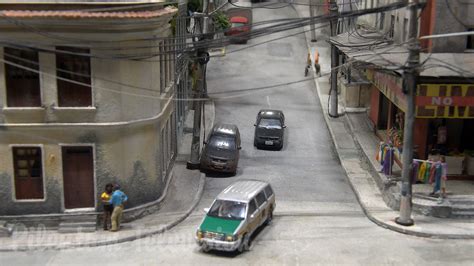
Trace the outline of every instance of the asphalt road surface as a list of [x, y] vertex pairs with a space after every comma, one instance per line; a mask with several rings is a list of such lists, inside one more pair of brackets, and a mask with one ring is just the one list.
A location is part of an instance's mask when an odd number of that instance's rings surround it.
[[[247, 45], [230, 45], [226, 57], [212, 59], [208, 67], [208, 82], [209, 94], [216, 104], [216, 122], [234, 123], [240, 128], [242, 139], [241, 156], [237, 175], [230, 177], [208, 176], [203, 198], [195, 212], [187, 219], [167, 233], [131, 242], [103, 247], [66, 250], [4, 253], [0, 254], [0, 265], [25, 264], [58, 265], [79, 264], [83, 265], [134, 264], [142, 265], [187, 264], [319, 264], [398, 265], [402, 263], [409, 265], [473, 265], [474, 241], [458, 240], [440, 240], [420, 238], [399, 234], [377, 226], [365, 217], [336, 158], [312, 81], [266, 89], [255, 88], [304, 79], [304, 71], [307, 50], [303, 34], [263, 44], [236, 52], [231, 51], [299, 31], [300, 30], [250, 40]], [[199, 251], [193, 237], [203, 215], [202, 208], [207, 207], [215, 196], [228, 185], [242, 178], [260, 179], [272, 183], [277, 199], [276, 216], [271, 226], [263, 228], [255, 237], [250, 251], [242, 254], [217, 252], [204, 253]], [[283, 110], [286, 116], [287, 128], [284, 148], [280, 151], [257, 150], [253, 145], [254, 122], [258, 111], [263, 108], [273, 108]], [[282, 9], [254, 9], [254, 21], [296, 17], [296, 12], [290, 7]]]

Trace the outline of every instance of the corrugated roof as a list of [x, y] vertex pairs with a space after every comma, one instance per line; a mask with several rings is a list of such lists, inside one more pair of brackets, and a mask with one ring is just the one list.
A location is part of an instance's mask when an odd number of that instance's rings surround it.
[[0, 12], [0, 14], [6, 17], [17, 18], [56, 18], [79, 19], [145, 19], [154, 18], [166, 15], [175, 14], [178, 10], [173, 7], [166, 7], [166, 8], [157, 10], [149, 11], [133, 11], [111, 12], [93, 12], [81, 11], [65, 10], [61, 11], [39, 10], [5, 10]]
[[[380, 35], [373, 34], [360, 36], [356, 36], [346, 33], [331, 38], [331, 42], [335, 44], [344, 54], [348, 56], [350, 60], [369, 63], [389, 69], [397, 65], [404, 65], [407, 61], [409, 53], [408, 49], [404, 46], [387, 42], [380, 42], [376, 43], [375, 39], [369, 39]], [[424, 62], [423, 68], [420, 74], [421, 76], [438, 77], [455, 77], [459, 76], [466, 77], [474, 77], [474, 53], [420, 53], [420, 62]], [[397, 72], [402, 73], [402, 69], [396, 69]]]

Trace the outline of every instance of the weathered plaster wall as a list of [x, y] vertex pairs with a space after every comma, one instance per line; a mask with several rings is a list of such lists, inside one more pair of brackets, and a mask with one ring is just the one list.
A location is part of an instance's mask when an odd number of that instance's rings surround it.
[[[148, 58], [148, 61], [138, 61], [123, 59], [118, 60], [116, 56], [145, 55], [155, 54], [159, 52], [158, 41], [136, 41], [132, 42], [126, 42], [112, 50], [100, 46], [108, 46], [112, 44], [94, 45], [98, 47], [90, 51], [93, 55], [91, 62], [92, 106], [88, 108], [62, 108], [58, 106], [56, 67], [56, 54], [48, 52], [39, 52], [40, 78], [40, 83], [42, 99], [42, 106], [33, 110], [4, 109], [6, 105], [6, 94], [4, 70], [5, 63], [0, 61], [0, 123], [32, 123], [59, 122], [63, 123], [72, 122], [117, 122], [148, 118], [157, 115], [162, 108], [161, 93], [167, 88], [160, 88], [160, 67], [159, 56]], [[143, 30], [134, 34], [105, 33], [89, 32], [81, 34], [76, 33], [58, 32], [66, 38], [80, 38], [105, 40], [112, 40], [118, 38], [142, 38], [146, 36], [166, 37], [171, 35], [168, 23], [157, 27]], [[44, 48], [50, 50], [54, 50], [56, 46], [50, 44], [51, 40], [34, 34], [23, 32], [2, 32], [2, 36], [18, 40], [20, 42], [34, 39], [35, 43], [45, 43]], [[0, 47], [0, 58], [4, 58], [4, 49]], [[126, 49], [131, 47], [148, 47], [139, 49]], [[170, 71], [174, 71], [174, 66], [170, 64]], [[66, 45], [59, 42], [55, 45]]]
[[[160, 144], [161, 123], [124, 128], [111, 128], [100, 130], [81, 128], [72, 128], [40, 130], [26, 130], [12, 129], [0, 131], [0, 201], [0, 215], [38, 214], [63, 212], [64, 208], [61, 150], [60, 144], [72, 145], [80, 143], [84, 144], [89, 143], [95, 144], [95, 154], [96, 204], [97, 210], [101, 210], [100, 195], [106, 183], [111, 182], [120, 184], [123, 190], [129, 197], [128, 208], [159, 199], [163, 191], [164, 183], [159, 166], [162, 154]], [[45, 201], [21, 202], [14, 201], [12, 191], [14, 187], [13, 180], [13, 162], [11, 146], [15, 144], [42, 144], [43, 150], [43, 161], [45, 176]], [[173, 109], [172, 105], [163, 118], [169, 118]]]

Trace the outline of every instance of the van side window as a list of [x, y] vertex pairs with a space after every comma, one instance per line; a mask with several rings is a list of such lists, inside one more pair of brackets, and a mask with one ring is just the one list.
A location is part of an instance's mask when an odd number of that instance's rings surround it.
[[255, 201], [255, 200], [252, 199], [249, 203], [248, 212], [248, 216], [249, 216], [255, 212], [257, 208]]
[[273, 191], [271, 187], [269, 186], [267, 186], [264, 191], [265, 191], [265, 193], [267, 197], [268, 198], [269, 198], [273, 195]]
[[257, 194], [256, 199], [259, 207], [263, 205], [266, 200], [266, 199], [263, 189], [261, 192]]

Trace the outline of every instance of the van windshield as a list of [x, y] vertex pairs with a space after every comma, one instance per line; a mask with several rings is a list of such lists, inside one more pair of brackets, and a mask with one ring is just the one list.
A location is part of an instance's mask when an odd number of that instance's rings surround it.
[[248, 204], [241, 202], [222, 200], [217, 200], [212, 206], [209, 211], [208, 214], [210, 216], [221, 218], [236, 220], [242, 220], [245, 218], [246, 206]]
[[209, 144], [210, 146], [218, 149], [229, 150], [235, 150], [235, 141], [231, 138], [223, 136], [216, 135], [210, 138]]

